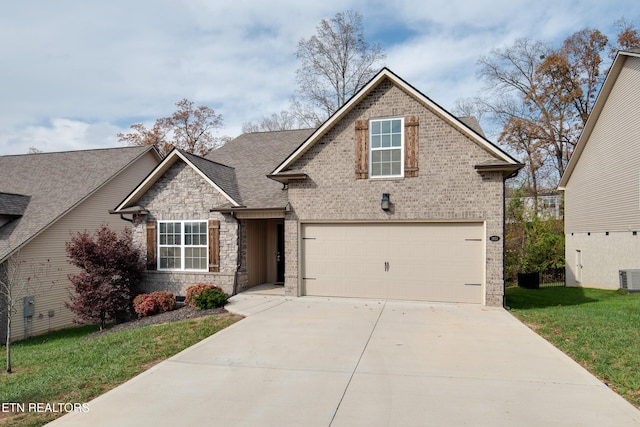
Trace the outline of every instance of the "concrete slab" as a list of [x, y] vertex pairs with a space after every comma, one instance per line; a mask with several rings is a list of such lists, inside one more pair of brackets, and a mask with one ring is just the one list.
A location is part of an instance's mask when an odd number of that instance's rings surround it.
[[265, 367], [294, 370], [353, 372], [383, 307], [383, 303], [346, 299], [329, 302], [318, 299], [297, 299], [277, 306], [277, 311], [264, 312], [259, 315], [251, 315], [234, 326], [219, 333], [175, 357], [178, 362], [235, 366]]
[[258, 294], [240, 294], [231, 298], [229, 302], [225, 307], [230, 312], [246, 316], [249, 316], [267, 310], [283, 303], [291, 299], [292, 298], [285, 298], [282, 296]]
[[601, 384], [591, 375], [577, 375], [585, 370], [501, 308], [483, 307], [474, 305], [430, 304], [394, 301], [387, 303], [359, 366], [359, 372], [377, 373], [381, 372], [408, 375], [461, 376], [471, 378], [510, 379], [557, 382], [578, 380], [588, 384]]
[[89, 412], [66, 415], [50, 424], [54, 426], [164, 426], [187, 425], [274, 426], [370, 426], [489, 425], [640, 426], [640, 412], [563, 354], [503, 310], [472, 305], [438, 304], [326, 298], [288, 298], [280, 296], [243, 294], [232, 298], [229, 309], [247, 317], [89, 403]]
[[364, 374], [356, 373], [349, 385], [348, 390], [331, 425], [335, 427], [368, 426], [489, 426], [493, 427], [534, 426], [637, 426], [640, 418], [634, 418], [633, 410], [618, 412], [621, 403], [607, 390], [593, 386], [589, 388], [565, 383], [534, 382], [472, 378], [444, 377], [378, 374]]

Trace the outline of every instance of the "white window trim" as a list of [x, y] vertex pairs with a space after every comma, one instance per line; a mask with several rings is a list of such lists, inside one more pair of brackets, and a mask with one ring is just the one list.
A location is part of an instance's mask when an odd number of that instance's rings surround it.
[[[157, 220], [157, 234], [156, 238], [157, 246], [157, 260], [156, 258], [157, 271], [173, 271], [196, 272], [208, 272], [209, 258], [209, 243], [208, 220], [201, 220], [195, 219], [193, 220]], [[206, 245], [185, 245], [185, 223], [195, 223], [204, 223], [205, 227]], [[160, 236], [161, 224], [166, 224], [170, 223], [181, 223], [181, 245], [161, 245], [160, 242], [161, 241]], [[185, 259], [186, 253], [185, 248], [205, 248], [207, 257], [204, 269], [185, 269]], [[162, 268], [160, 263], [162, 247], [173, 247], [180, 248], [181, 255], [180, 259], [181, 264], [181, 268]]]
[[[370, 179], [377, 179], [400, 178], [404, 177], [405, 151], [404, 117], [383, 117], [385, 118], [369, 119], [368, 139], [369, 143], [368, 156], [368, 175]], [[372, 132], [373, 128], [372, 123], [375, 122], [391, 121], [392, 120], [400, 120], [401, 132], [400, 130], [401, 143], [400, 147], [387, 147], [373, 148], [372, 143]], [[373, 151], [389, 150], [392, 149], [400, 149], [400, 174], [391, 175], [373, 175]]]

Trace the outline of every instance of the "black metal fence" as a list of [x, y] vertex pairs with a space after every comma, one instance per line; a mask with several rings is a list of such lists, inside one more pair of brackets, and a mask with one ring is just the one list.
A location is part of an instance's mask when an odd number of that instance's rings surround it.
[[566, 286], [565, 270], [564, 268], [552, 269], [541, 272], [527, 273], [518, 273], [518, 286], [521, 287], [533, 289], [545, 288], [564, 287]]

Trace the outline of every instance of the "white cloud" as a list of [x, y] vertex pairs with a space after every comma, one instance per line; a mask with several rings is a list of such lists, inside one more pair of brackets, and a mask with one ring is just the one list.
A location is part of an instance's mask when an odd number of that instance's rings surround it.
[[60, 118], [55, 118], [45, 125], [31, 125], [0, 134], [0, 139], [6, 141], [3, 154], [24, 154], [32, 147], [44, 152], [57, 151], [68, 151], [73, 150], [111, 147], [120, 145], [115, 135], [123, 130], [109, 123], [103, 122], [90, 124], [85, 122]]
[[30, 145], [49, 151], [117, 144], [116, 133], [136, 122], [150, 122], [175, 110], [174, 102], [184, 98], [213, 107], [226, 120], [222, 135], [237, 135], [242, 123], [285, 109], [295, 88], [296, 50], [298, 40], [312, 36], [319, 21], [352, 7], [364, 15], [365, 34], [381, 42], [388, 54], [387, 64], [395, 72], [446, 108], [451, 108], [456, 98], [476, 96], [475, 64], [478, 57], [492, 48], [507, 45], [520, 36], [559, 40], [586, 26], [606, 29], [623, 14], [639, 23], [640, 5], [636, 0], [572, 0], [564, 3], [556, 0], [527, 1], [499, 0], [472, 3], [467, 0], [400, 0], [393, 3], [379, 0], [328, 0], [321, 2], [236, 0], [229, 2], [202, 0], [156, 0], [92, 2], [36, 0], [6, 3], [0, 16], [0, 37], [7, 42], [0, 44], [3, 65], [0, 69], [0, 154], [26, 151]]

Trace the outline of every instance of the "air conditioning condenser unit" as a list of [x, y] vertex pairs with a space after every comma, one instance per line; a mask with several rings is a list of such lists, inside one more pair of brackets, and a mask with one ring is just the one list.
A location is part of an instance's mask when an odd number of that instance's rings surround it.
[[627, 270], [619, 270], [620, 288], [631, 292], [636, 291], [640, 292], [640, 269], [629, 269]]

